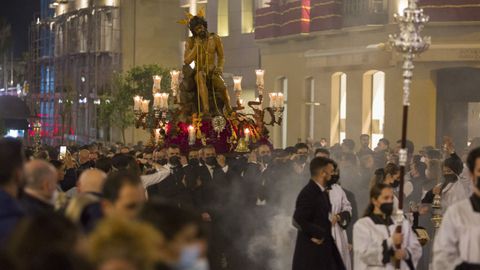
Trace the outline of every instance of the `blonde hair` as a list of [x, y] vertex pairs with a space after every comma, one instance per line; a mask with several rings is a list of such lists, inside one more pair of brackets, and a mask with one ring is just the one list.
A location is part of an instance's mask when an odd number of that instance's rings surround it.
[[159, 260], [160, 247], [163, 242], [163, 236], [149, 224], [141, 222], [118, 219], [106, 219], [99, 224], [89, 238], [89, 258], [97, 267], [111, 260], [120, 259], [129, 263], [137, 269], [146, 270], [153, 269], [154, 265]]

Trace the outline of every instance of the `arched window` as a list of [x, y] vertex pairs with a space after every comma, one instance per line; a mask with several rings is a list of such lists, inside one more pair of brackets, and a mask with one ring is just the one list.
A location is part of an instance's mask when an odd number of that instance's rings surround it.
[[242, 0], [241, 3], [241, 28], [242, 33], [252, 33], [254, 24], [253, 22], [254, 20], [254, 5], [253, 0]]
[[219, 36], [224, 37], [229, 36], [229, 1], [227, 0], [219, 0], [218, 2], [217, 13], [217, 32]]
[[385, 73], [381, 71], [373, 70], [365, 73], [364, 76], [363, 88], [362, 117], [363, 122], [362, 127], [362, 133], [371, 135], [371, 146], [375, 147], [380, 139], [384, 137], [385, 102]]
[[347, 105], [346, 101], [347, 95], [347, 75], [342, 72], [337, 72], [332, 75], [331, 80], [331, 132], [330, 141], [331, 145], [339, 143], [346, 138], [346, 125]]

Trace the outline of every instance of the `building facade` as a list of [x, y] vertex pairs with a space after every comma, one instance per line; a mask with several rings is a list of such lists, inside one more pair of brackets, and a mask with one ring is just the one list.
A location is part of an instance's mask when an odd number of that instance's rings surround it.
[[120, 18], [119, 1], [113, 0], [102, 0], [90, 1], [86, 0], [66, 1], [42, 0], [41, 5], [41, 14], [37, 21], [33, 23], [30, 32], [30, 57], [28, 67], [29, 97], [31, 109], [39, 119], [42, 125], [42, 140], [47, 143], [54, 144], [76, 143], [82, 144], [97, 140], [108, 140], [108, 131], [98, 125], [97, 121], [98, 103], [98, 97], [105, 91], [110, 89], [114, 74], [121, 71]]
[[[338, 1], [316, 0], [298, 0], [294, 1], [271, 1], [271, 6], [255, 9], [255, 39], [260, 48], [262, 68], [266, 70], [266, 89], [270, 91], [283, 92], [287, 100], [283, 126], [272, 130], [274, 145], [280, 148], [310, 138], [316, 141], [326, 137], [332, 144], [339, 143], [344, 137], [358, 141], [361, 133], [372, 135], [372, 145], [376, 147], [376, 142], [383, 137], [393, 140], [400, 138], [402, 113], [402, 58], [386, 46], [388, 36], [398, 32], [398, 27], [394, 22], [393, 14], [401, 11], [407, 6], [407, 0], [384, 1], [380, 0], [350, 0]], [[419, 4], [432, 19], [423, 33], [432, 37], [432, 47], [416, 59], [411, 100], [409, 130], [408, 137], [418, 146], [441, 145], [443, 135], [452, 136], [459, 149], [466, 147], [468, 139], [479, 135], [479, 111], [480, 92], [476, 90], [479, 81], [480, 1], [441, 0], [420, 0]]]

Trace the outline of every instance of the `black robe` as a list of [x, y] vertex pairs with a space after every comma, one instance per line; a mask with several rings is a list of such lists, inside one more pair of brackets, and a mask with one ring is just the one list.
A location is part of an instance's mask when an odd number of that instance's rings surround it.
[[[330, 211], [328, 197], [314, 181], [310, 181], [301, 191], [297, 199], [293, 221], [298, 229], [297, 239], [295, 249], [292, 270], [312, 270], [316, 269], [341, 270], [345, 269], [340, 255], [331, 233], [331, 223], [328, 217]], [[323, 240], [322, 244], [318, 245], [312, 242], [311, 238]]]

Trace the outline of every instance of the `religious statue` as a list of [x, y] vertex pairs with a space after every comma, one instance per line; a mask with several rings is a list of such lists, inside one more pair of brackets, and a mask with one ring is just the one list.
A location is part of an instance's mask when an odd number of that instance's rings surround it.
[[[184, 113], [192, 113], [199, 112], [209, 116], [213, 114], [222, 115], [224, 110], [228, 113], [232, 111], [230, 100], [225, 83], [222, 77], [225, 59], [222, 41], [218, 35], [213, 33], [209, 33], [207, 29], [207, 22], [204, 17], [202, 10], [198, 15], [194, 16], [187, 14], [187, 19], [180, 22], [187, 25], [192, 34], [185, 43], [184, 65], [183, 70], [184, 77], [181, 86], [183, 94], [181, 98], [184, 106]], [[195, 68], [190, 67], [193, 62]]]

